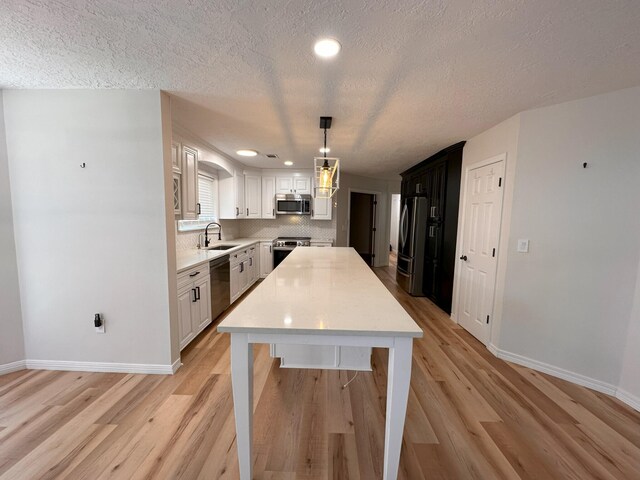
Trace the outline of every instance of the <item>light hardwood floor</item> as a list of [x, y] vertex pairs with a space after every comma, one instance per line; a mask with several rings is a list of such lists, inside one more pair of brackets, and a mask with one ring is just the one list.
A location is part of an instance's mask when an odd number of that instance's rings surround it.
[[[411, 389], [402, 453], [400, 479], [556, 479], [640, 479], [640, 414], [611, 397], [497, 359], [428, 300], [412, 298], [397, 288], [391, 268], [381, 268], [374, 271], [425, 331], [424, 338], [415, 342]], [[22, 371], [0, 377], [0, 479], [85, 478], [238, 479], [233, 412], [229, 371], [229, 338], [209, 328], [184, 352], [184, 366], [173, 376], [36, 371]], [[372, 373], [360, 373], [347, 389], [341, 388], [354, 372], [279, 369], [264, 346], [255, 347], [255, 479], [381, 479], [386, 385], [386, 351], [374, 350]]]

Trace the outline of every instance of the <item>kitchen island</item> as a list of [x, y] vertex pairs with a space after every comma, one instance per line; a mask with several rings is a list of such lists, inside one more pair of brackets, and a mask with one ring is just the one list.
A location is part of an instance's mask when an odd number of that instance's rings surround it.
[[389, 349], [389, 355], [384, 460], [384, 479], [395, 479], [397, 475], [410, 379], [413, 337], [422, 337], [422, 331], [354, 250], [350, 248], [332, 248], [307, 247], [295, 249], [218, 327], [218, 331], [231, 333], [231, 366], [239, 464], [241, 479], [252, 479], [252, 462], [253, 370], [252, 343], [348, 347], [380, 347]]

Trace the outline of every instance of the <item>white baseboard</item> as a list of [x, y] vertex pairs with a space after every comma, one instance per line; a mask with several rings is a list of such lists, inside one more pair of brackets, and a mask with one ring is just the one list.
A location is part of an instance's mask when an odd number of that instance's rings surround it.
[[172, 364], [171, 369], [172, 367], [172, 373], [175, 374], [179, 368], [183, 365], [181, 361], [181, 358], [179, 358]]
[[170, 365], [154, 364], [131, 364], [127, 363], [93, 362], [59, 361], [39, 360], [26, 360], [26, 368], [30, 369], [43, 370], [77, 371], [98, 372], [123, 373], [148, 374], [165, 374], [172, 375], [179, 366], [179, 360]]
[[553, 376], [609, 395], [615, 396], [617, 387], [611, 384], [579, 374], [571, 371], [520, 355], [503, 350], [492, 345], [493, 349], [489, 348], [497, 357]]
[[9, 363], [0, 365], [0, 375], [6, 374], [25, 369], [26, 367], [26, 360], [20, 360], [13, 362]]
[[635, 409], [635, 410], [640, 411], [640, 398], [622, 389], [617, 389], [615, 397], [621, 401]]
[[490, 343], [485, 347], [495, 356], [498, 357], [498, 354], [499, 350], [494, 344]]

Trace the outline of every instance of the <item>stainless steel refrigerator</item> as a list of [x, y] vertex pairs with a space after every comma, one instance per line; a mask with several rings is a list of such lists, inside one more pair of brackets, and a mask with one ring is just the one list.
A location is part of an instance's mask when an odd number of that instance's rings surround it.
[[424, 296], [423, 289], [423, 282], [425, 246], [428, 216], [428, 200], [424, 197], [410, 197], [404, 199], [401, 209], [397, 263], [397, 282], [404, 290], [414, 296]]

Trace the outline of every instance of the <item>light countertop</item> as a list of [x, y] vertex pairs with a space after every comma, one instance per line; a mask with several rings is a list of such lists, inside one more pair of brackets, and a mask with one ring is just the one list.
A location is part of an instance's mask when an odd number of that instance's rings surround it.
[[212, 241], [210, 246], [223, 245], [237, 245], [234, 248], [226, 250], [216, 250], [192, 249], [178, 252], [176, 257], [177, 261], [177, 273], [180, 273], [193, 267], [198, 266], [209, 261], [222, 256], [234, 253], [256, 243], [265, 242], [272, 242], [275, 238], [242, 238], [238, 239], [218, 241]]
[[421, 337], [423, 332], [355, 251], [351, 248], [298, 247], [219, 324], [218, 331], [225, 332], [322, 334]]

